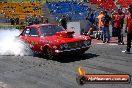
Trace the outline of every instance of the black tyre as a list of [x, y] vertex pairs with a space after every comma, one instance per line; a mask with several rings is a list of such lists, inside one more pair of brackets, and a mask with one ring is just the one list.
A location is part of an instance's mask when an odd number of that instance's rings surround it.
[[46, 48], [45, 55], [46, 59], [53, 59], [54, 57], [53, 52], [50, 48]]

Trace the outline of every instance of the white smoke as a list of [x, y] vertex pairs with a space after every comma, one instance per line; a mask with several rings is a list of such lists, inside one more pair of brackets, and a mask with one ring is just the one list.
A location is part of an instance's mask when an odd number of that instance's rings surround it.
[[21, 32], [19, 30], [15, 29], [0, 29], [0, 55], [13, 55], [18, 56], [18, 55], [22, 56], [27, 55], [32, 55], [32, 51], [30, 49], [27, 44], [26, 44], [17, 37]]

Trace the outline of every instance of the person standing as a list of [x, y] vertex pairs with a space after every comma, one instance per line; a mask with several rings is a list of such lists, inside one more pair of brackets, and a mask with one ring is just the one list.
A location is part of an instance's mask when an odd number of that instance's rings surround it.
[[15, 20], [17, 26], [18, 24], [19, 26], [19, 17], [17, 16]]
[[108, 16], [107, 11], [104, 11], [104, 15], [101, 20], [103, 24], [102, 27], [102, 31], [103, 43], [105, 43], [106, 42], [106, 38], [107, 38], [107, 43], [109, 43], [110, 39], [110, 34], [109, 27], [109, 23], [111, 19], [109, 15]]
[[114, 13], [113, 11], [111, 15], [111, 19], [112, 31], [112, 37], [117, 37], [116, 33], [115, 32], [114, 23], [116, 13], [117, 14], [114, 10]]
[[98, 14], [97, 19], [98, 26], [97, 37], [98, 41], [101, 37], [102, 38], [101, 32], [102, 30], [102, 24], [103, 26], [102, 20], [101, 22], [103, 15], [104, 17], [104, 11], [101, 11], [99, 15]]
[[33, 21], [34, 19], [34, 24], [39, 24], [39, 18], [36, 14], [34, 18]]
[[[115, 32], [118, 37], [118, 44], [125, 44], [123, 43], [123, 38], [122, 39], [123, 35], [122, 35], [123, 22], [122, 21], [124, 20], [125, 16], [124, 14], [121, 14], [121, 11], [119, 9], [116, 15], [115, 15], [115, 19], [114, 19], [114, 29], [115, 29]], [[122, 19], [123, 19], [123, 20]]]
[[87, 19], [83, 22], [86, 23], [82, 26], [84, 26], [84, 34], [89, 35], [88, 33], [91, 27], [92, 27], [92, 23], [90, 21], [88, 17], [85, 18]]
[[65, 16], [62, 16], [62, 17], [59, 22], [60, 22], [60, 24], [66, 31], [67, 27], [67, 20]]
[[10, 20], [11, 24], [11, 25], [15, 25], [15, 20], [13, 16]]
[[89, 20], [92, 24], [93, 26], [95, 22], [95, 16], [93, 12], [91, 11], [89, 18]]
[[127, 49], [123, 52], [127, 53], [130, 53], [131, 44], [132, 38], [132, 3], [128, 8], [129, 13], [127, 19], [126, 31], [127, 33]]
[[45, 23], [49, 23], [48, 18], [45, 18], [44, 24]]
[[124, 23], [125, 13], [123, 13], [121, 7], [119, 10], [118, 8], [119, 17], [120, 15], [121, 25], [120, 27], [121, 31], [121, 35], [120, 33], [121, 37], [121, 41], [120, 44], [124, 44], [123, 39], [123, 27]]
[[29, 15], [28, 17], [27, 15], [26, 21], [28, 25], [29, 27], [29, 25], [33, 25], [33, 19], [31, 15]]

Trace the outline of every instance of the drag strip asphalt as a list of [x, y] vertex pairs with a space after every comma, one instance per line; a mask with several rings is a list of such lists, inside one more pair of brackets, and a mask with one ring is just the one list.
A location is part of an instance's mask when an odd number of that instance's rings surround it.
[[110, 73], [119, 74], [128, 74], [132, 75], [132, 54], [126, 54], [121, 52], [127, 47], [123, 45], [110, 45], [104, 44], [106, 45], [94, 45], [81, 57], [68, 57], [66, 58], [62, 57], [61, 59], [53, 60], [47, 60], [40, 56], [0, 56], [0, 83], [3, 83], [0, 87], [1, 88], [1, 86], [5, 86], [2, 88], [132, 88], [132, 82], [129, 84], [88, 84], [81, 86], [77, 84], [76, 79], [77, 70], [79, 66], [85, 67], [86, 68], [88, 73], [91, 74], [112, 74]]

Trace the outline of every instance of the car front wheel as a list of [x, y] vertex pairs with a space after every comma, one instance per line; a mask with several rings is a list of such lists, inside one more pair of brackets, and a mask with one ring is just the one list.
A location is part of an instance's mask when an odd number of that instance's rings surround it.
[[45, 55], [47, 59], [53, 59], [54, 57], [52, 49], [48, 48], [47, 48], [45, 52]]

